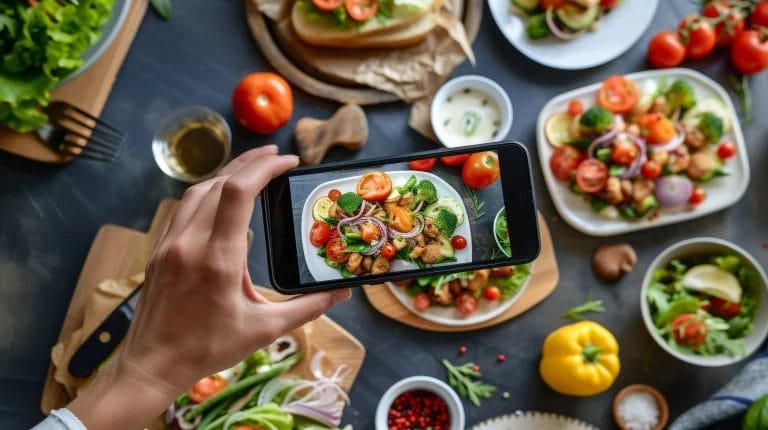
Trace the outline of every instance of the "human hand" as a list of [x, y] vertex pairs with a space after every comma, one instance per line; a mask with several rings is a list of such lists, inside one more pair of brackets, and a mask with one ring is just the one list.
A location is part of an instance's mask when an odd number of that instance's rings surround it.
[[[190, 187], [177, 208], [167, 229], [159, 241], [147, 265], [144, 289], [131, 326], [120, 350], [106, 368], [101, 371], [92, 385], [73, 402], [70, 408], [88, 427], [137, 428], [152, 420], [180, 394], [201, 378], [231, 366], [253, 351], [267, 345], [277, 337], [319, 317], [333, 305], [349, 298], [349, 289], [303, 295], [284, 302], [271, 302], [256, 292], [251, 283], [247, 265], [247, 232], [256, 197], [271, 179], [298, 165], [298, 157], [291, 155], [277, 155], [277, 146], [266, 146], [245, 153], [226, 166], [217, 177]], [[136, 416], [123, 416], [103, 402], [112, 397], [127, 403], [119, 408], [134, 410]]]

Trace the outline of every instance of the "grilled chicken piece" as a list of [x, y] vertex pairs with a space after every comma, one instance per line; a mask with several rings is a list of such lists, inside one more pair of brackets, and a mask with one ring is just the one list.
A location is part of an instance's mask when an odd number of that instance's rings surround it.
[[438, 303], [444, 305], [449, 305], [453, 302], [454, 298], [448, 286], [443, 286], [433, 295], [433, 299]]
[[430, 239], [436, 239], [441, 233], [439, 229], [433, 221], [426, 217], [423, 230], [423, 235]]
[[440, 245], [433, 243], [427, 244], [424, 248], [424, 252], [420, 255], [421, 260], [426, 264], [433, 264], [437, 262], [442, 256], [440, 250]]
[[373, 257], [371, 256], [364, 256], [362, 262], [362, 267], [364, 271], [369, 272], [370, 272], [372, 267], [373, 261]]
[[487, 282], [489, 278], [491, 270], [487, 269], [476, 270], [474, 277], [468, 281], [468, 288], [474, 292], [480, 290]]
[[363, 272], [361, 264], [363, 260], [363, 256], [359, 253], [352, 253], [347, 263], [347, 268], [352, 274], [358, 275]]
[[382, 256], [378, 256], [372, 263], [371, 274], [375, 275], [378, 274], [385, 273], [389, 271], [390, 265], [388, 260]]

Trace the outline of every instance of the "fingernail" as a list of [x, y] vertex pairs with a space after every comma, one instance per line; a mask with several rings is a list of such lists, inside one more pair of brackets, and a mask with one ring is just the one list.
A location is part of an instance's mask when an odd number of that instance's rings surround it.
[[351, 289], [346, 288], [344, 289], [336, 290], [332, 292], [332, 296], [334, 305], [338, 304], [347, 300], [351, 297]]
[[298, 155], [292, 154], [284, 154], [280, 156], [296, 163], [297, 164], [299, 164], [300, 160], [300, 158]]
[[269, 144], [264, 146], [266, 147], [264, 148], [271, 150], [275, 151], [273, 152], [278, 152], [279, 148], [278, 145], [274, 144]]

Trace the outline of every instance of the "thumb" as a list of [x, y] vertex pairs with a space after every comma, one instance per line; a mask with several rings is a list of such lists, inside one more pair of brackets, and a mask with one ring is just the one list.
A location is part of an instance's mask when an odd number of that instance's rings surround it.
[[351, 297], [351, 291], [349, 288], [308, 294], [299, 296], [295, 298], [281, 302], [276, 302], [268, 304], [270, 308], [270, 312], [274, 318], [275, 329], [281, 334], [289, 332], [304, 325], [309, 322], [317, 319], [333, 306], [346, 300]]

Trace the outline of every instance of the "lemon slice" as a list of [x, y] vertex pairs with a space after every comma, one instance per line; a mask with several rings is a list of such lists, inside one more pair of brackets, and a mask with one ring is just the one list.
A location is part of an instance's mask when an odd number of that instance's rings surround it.
[[329, 210], [332, 206], [333, 202], [328, 196], [323, 196], [318, 198], [313, 205], [312, 212], [313, 219], [317, 221], [323, 221], [327, 218], [330, 218], [329, 214]]
[[732, 302], [740, 302], [742, 292], [742, 288], [738, 280], [732, 273], [712, 264], [705, 264], [695, 266], [688, 270], [683, 277], [682, 282], [683, 286], [689, 289], [697, 291]]
[[551, 146], [556, 147], [566, 144], [572, 140], [570, 130], [572, 118], [565, 112], [559, 112], [550, 116], [545, 123], [545, 134], [547, 139]]

